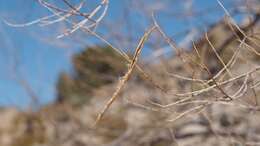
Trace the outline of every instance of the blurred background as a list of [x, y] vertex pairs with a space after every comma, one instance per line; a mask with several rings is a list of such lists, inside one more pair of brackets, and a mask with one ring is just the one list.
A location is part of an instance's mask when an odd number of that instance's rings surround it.
[[[259, 34], [260, 0], [254, 0], [138, 0], [17, 0], [7, 1], [1, 0], [0, 5], [0, 102], [2, 128], [0, 125], [0, 145], [11, 146], [52, 146], [56, 145], [77, 146], [93, 145], [126, 146], [142, 146], [195, 145], [194, 141], [199, 145], [259, 145], [259, 136], [252, 136], [260, 132], [255, 128], [259, 119], [257, 115], [258, 110], [259, 86]], [[93, 129], [92, 125], [98, 114], [112, 95], [117, 87], [117, 83], [127, 71], [129, 62], [119, 51], [133, 57], [140, 38], [153, 26], [157, 26], [145, 43], [137, 63], [145, 74], [136, 69], [115, 102], [105, 115], [98, 128]], [[225, 102], [228, 106], [218, 106], [222, 102], [214, 104], [220, 97], [224, 99], [231, 98], [233, 102]], [[186, 114], [193, 116], [177, 122], [168, 122], [172, 119], [178, 119]], [[179, 106], [168, 109], [163, 106], [175, 102]], [[192, 113], [203, 108], [204, 114]], [[198, 103], [194, 100], [210, 100], [205, 103]], [[221, 128], [230, 129], [226, 134]], [[234, 109], [232, 105], [243, 109]], [[204, 90], [213, 87], [212, 91]], [[155, 113], [160, 112], [156, 116], [151, 116]], [[239, 127], [237, 131], [232, 128]], [[201, 142], [206, 139], [206, 143]]]

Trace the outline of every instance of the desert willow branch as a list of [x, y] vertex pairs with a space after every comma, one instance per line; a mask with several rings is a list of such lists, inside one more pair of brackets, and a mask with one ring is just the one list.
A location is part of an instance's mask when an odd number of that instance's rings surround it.
[[88, 26], [88, 28], [90, 28], [94, 26], [102, 20], [106, 13], [108, 8], [108, 1], [106, 1], [104, 0], [101, 4], [96, 7], [89, 15], [88, 18], [81, 21], [75, 25], [73, 25], [72, 29], [69, 29], [67, 30], [62, 34], [58, 36], [57, 37], [57, 38], [61, 38], [70, 34], [71, 34], [83, 26], [93, 17], [97, 14], [104, 4], [105, 7], [104, 10], [101, 15], [96, 21], [93, 25]]
[[[240, 75], [234, 77], [222, 82], [218, 83], [219, 86], [224, 85], [239, 79], [251, 74], [260, 70], [260, 66], [258, 66], [256, 67], [250, 71]], [[188, 92], [180, 94], [178, 94], [174, 93], [174, 95], [179, 96], [188, 96], [192, 95], [197, 96], [205, 92], [208, 92], [216, 87], [216, 84], [213, 85], [203, 89], [194, 91], [192, 92]]]
[[[50, 19], [56, 16], [54, 13], [53, 15], [51, 15], [45, 16], [35, 20], [29, 22], [18, 24], [12, 23], [7, 20], [3, 19], [4, 23], [12, 27], [25, 27], [40, 23], [43, 21], [47, 21], [45, 20]], [[60, 12], [59, 14], [61, 14]]]
[[228, 11], [220, 1], [221, 0], [217, 0], [218, 3], [222, 8], [225, 12], [228, 17], [231, 21], [232, 24], [238, 29], [241, 34], [243, 34], [244, 37], [247, 37], [243, 30], [241, 29], [240, 28], [237, 24], [236, 22], [232, 17]]
[[[40, 22], [43, 23], [39, 25], [41, 26], [45, 26], [53, 24], [59, 22], [63, 21], [68, 18], [74, 15], [73, 12], [74, 11], [76, 10], [70, 10], [72, 11], [67, 12], [69, 13], [64, 13], [66, 14], [62, 16], [61, 14], [60, 16], [60, 12], [57, 12], [57, 15], [53, 14], [57, 17], [59, 18], [52, 20], [48, 21], [44, 21]], [[79, 3], [81, 4], [77, 7], [74, 8], [77, 10], [80, 10], [82, 8], [83, 4], [84, 3]]]
[[[63, 9], [60, 8], [47, 2], [42, 0], [38, 0], [39, 3], [44, 7], [54, 14], [58, 18], [52, 21], [46, 23], [45, 21], [42, 25], [49, 25], [58, 22], [64, 21], [68, 21], [67, 19], [72, 16], [75, 15], [77, 15], [85, 17], [86, 18], [77, 23], [73, 24], [72, 28], [65, 30], [66, 31], [58, 36], [57, 37], [57, 38], [61, 38], [63, 37], [71, 34], [77, 30], [82, 27], [89, 21], [90, 21], [93, 23], [86, 26], [89, 28], [91, 28], [97, 26], [97, 25], [104, 17], [107, 11], [108, 7], [109, 0], [104, 0], [91, 12], [89, 14], [80, 12], [80, 8], [82, 7], [84, 3], [82, 1], [80, 4], [79, 8], [74, 7], [73, 5], [68, 2], [69, 1], [64, 0], [65, 4], [67, 4], [71, 9], [70, 11]], [[96, 20], [92, 20], [92, 16], [93, 18], [99, 11], [103, 6], [104, 8], [104, 10], [101, 14]], [[63, 16], [60, 15], [64, 13], [66, 14]]]
[[199, 79], [192, 78], [183, 76], [176, 74], [167, 72], [168, 75], [175, 78], [188, 81], [194, 82], [198, 82], [203, 84], [207, 84], [206, 83], [207, 80]]
[[[236, 62], [239, 55], [240, 51], [242, 47], [245, 42], [245, 38], [244, 38], [236, 49], [231, 58], [226, 65], [226, 67], [231, 69]], [[223, 77], [225, 74], [225, 72], [223, 72], [227, 69], [223, 68], [212, 78], [215, 79], [216, 79], [222, 75]], [[209, 79], [207, 83], [208, 85], [211, 81], [212, 83], [212, 79], [211, 79], [210, 80]]]
[[220, 61], [224, 68], [226, 70], [230, 77], [232, 77], [232, 73], [231, 72], [226, 65], [223, 60], [218, 53], [215, 48], [211, 41], [209, 39], [207, 34], [206, 32], [205, 37], [206, 39], [210, 46], [210, 47], [213, 51], [217, 57], [219, 61]]
[[52, 15], [48, 15], [37, 19], [29, 22], [17, 24], [11, 23], [9, 21], [5, 20], [3, 20], [6, 24], [12, 27], [26, 27], [36, 24], [40, 26], [45, 26], [50, 25], [55, 23], [60, 22], [72, 16], [73, 15], [77, 15], [73, 12], [76, 10], [78, 10], [78, 11], [82, 8], [84, 3], [82, 2], [76, 7], [75, 5], [75, 10], [69, 10], [71, 11], [63, 10], [63, 9], [58, 12], [50, 11], [54, 13]]
[[237, 93], [234, 93], [231, 97], [234, 99], [236, 99], [244, 95], [247, 90], [248, 85], [247, 84], [248, 79], [249, 75], [250, 74], [247, 74], [242, 85], [241, 86], [236, 92]]
[[[205, 70], [208, 74], [212, 81], [216, 86], [214, 86], [218, 88], [217, 89], [226, 97], [230, 99], [228, 100], [232, 100], [232, 99], [219, 85], [219, 84], [215, 78], [214, 80], [214, 76], [211, 72], [207, 66], [202, 60], [200, 55], [199, 54], [195, 44], [193, 44], [194, 48], [195, 49], [198, 56], [201, 61], [200, 62], [202, 63], [196, 63], [196, 61], [192, 61], [201, 67], [201, 69]], [[205, 35], [206, 39], [212, 48], [214, 52], [214, 54], [215, 52], [219, 60], [222, 60], [218, 55], [216, 52], [216, 50], [215, 50], [213, 45], [211, 43], [208, 38], [207, 33]], [[226, 68], [226, 66], [224, 63], [224, 67]], [[193, 60], [192, 58], [191, 60]]]
[[151, 33], [155, 28], [156, 27], [153, 27], [147, 31], [140, 40], [138, 45], [136, 49], [135, 48], [135, 53], [133, 58], [130, 64], [129, 65], [128, 70], [124, 76], [120, 79], [115, 92], [114, 92], [112, 96], [106, 104], [100, 113], [99, 113], [97, 118], [94, 124], [94, 126], [96, 126], [100, 120], [101, 120], [105, 113], [112, 104], [117, 98], [122, 89], [126, 83], [129, 79], [131, 74], [132, 74], [134, 67], [135, 69], [135, 64], [136, 66], [140, 54], [145, 42], [148, 38]]
[[[258, 52], [255, 48], [251, 46], [246, 43], [244, 43], [246, 47], [247, 48], [249, 48], [247, 49], [251, 51], [258, 56], [260, 56], [260, 52]], [[241, 42], [240, 39], [239, 41]]]
[[184, 112], [179, 114], [177, 117], [167, 120], [169, 122], [174, 122], [179, 119], [193, 112], [199, 111], [197, 112], [199, 113], [207, 106], [211, 104], [209, 103], [205, 103], [207, 104], [201, 104], [203, 105], [196, 106]]

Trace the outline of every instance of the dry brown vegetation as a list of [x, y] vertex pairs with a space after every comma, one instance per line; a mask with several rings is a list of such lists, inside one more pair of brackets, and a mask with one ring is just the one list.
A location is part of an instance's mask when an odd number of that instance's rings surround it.
[[[175, 42], [160, 25], [153, 14], [151, 27], [146, 29], [136, 45], [133, 55], [129, 55], [111, 44], [107, 40], [96, 33], [92, 28], [96, 27], [102, 20], [108, 6], [108, 0], [104, 0], [91, 12], [87, 15], [79, 11], [82, 5], [75, 7], [66, 0], [63, 1], [72, 9], [65, 12], [44, 1], [38, 0], [42, 5], [51, 10], [58, 16], [56, 21], [66, 21], [71, 24], [72, 28], [65, 31], [59, 38], [71, 34], [79, 29], [98, 38], [120, 56], [118, 60], [124, 63], [127, 67], [112, 61], [104, 55], [100, 60], [99, 55], [91, 59], [91, 55], [80, 55], [75, 60], [74, 66], [78, 73], [84, 73], [88, 76], [94, 73], [93, 78], [84, 81], [89, 86], [80, 90], [90, 90], [91, 94], [81, 94], [92, 97], [79, 108], [75, 108], [69, 100], [47, 106], [36, 112], [29, 112], [21, 113], [14, 110], [2, 111], [2, 115], [8, 117], [1, 120], [11, 125], [0, 129], [1, 145], [20, 146], [58, 146], [158, 146], [180, 146], [199, 145], [204, 146], [217, 145], [221, 146], [236, 145], [247, 146], [260, 145], [259, 109], [260, 81], [260, 28], [259, 21], [260, 15], [258, 2], [253, 3], [255, 7], [250, 7], [250, 19], [238, 25], [224, 5], [219, 2], [226, 16], [210, 28], [191, 44], [191, 48], [185, 49], [178, 46]], [[76, 61], [83, 56], [90, 56], [85, 61], [93, 59], [98, 62], [106, 60], [110, 67], [123, 76], [106, 84], [93, 85], [87, 81], [98, 83], [102, 82], [103, 77], [96, 76], [96, 69], [88, 70], [87, 68], [95, 68], [95, 64], [86, 64], [86, 68], [81, 66], [81, 62]], [[149, 45], [156, 46], [148, 40], [154, 41], [153, 35], [157, 36], [155, 40], [161, 40], [174, 51], [173, 57], [165, 58], [151, 58], [155, 62], [147, 64], [141, 59], [140, 55], [144, 46]], [[67, 91], [77, 86], [68, 84], [81, 84], [76, 78], [72, 79], [66, 75], [62, 81], [71, 80], [72, 83], [61, 83], [69, 86], [61, 88]], [[77, 23], [69, 19], [72, 15], [78, 15], [85, 18]], [[106, 7], [96, 21], [91, 16], [97, 13], [102, 7]], [[45, 19], [41, 18], [37, 23], [47, 25], [55, 20], [50, 21], [46, 24]], [[62, 96], [76, 97], [64, 91]], [[26, 26], [31, 23], [21, 25]]]

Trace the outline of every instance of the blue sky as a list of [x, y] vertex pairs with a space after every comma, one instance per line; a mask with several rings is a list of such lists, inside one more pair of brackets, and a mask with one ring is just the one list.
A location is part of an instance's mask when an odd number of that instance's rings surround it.
[[[51, 32], [50, 28], [46, 28], [37, 26], [32, 26], [21, 28], [16, 28], [8, 26], [1, 20], [0, 23], [0, 37], [1, 41], [0, 50], [0, 106], [12, 106], [26, 108], [30, 102], [29, 94], [25, 90], [15, 79], [17, 78], [26, 80], [32, 89], [40, 99], [40, 104], [46, 104], [55, 100], [55, 84], [58, 76], [61, 71], [70, 71], [72, 67], [70, 61], [73, 54], [88, 45], [89, 41], [80, 43], [69, 40], [65, 47], [59, 45], [59, 40], [54, 39], [57, 35], [55, 31]], [[8, 20], [11, 22], [21, 23], [35, 19], [48, 13], [44, 8], [43, 8], [34, 0], [0, 0], [0, 17]], [[197, 19], [192, 20], [188, 23], [181, 20], [170, 19], [168, 17], [158, 14], [157, 16], [159, 21], [162, 26], [169, 34], [169, 35], [188, 28], [202, 21]], [[118, 15], [124, 9], [121, 7], [122, 1], [118, 0], [112, 0], [105, 20], [116, 20]], [[196, 0], [195, 7], [202, 9], [212, 6], [218, 6], [216, 0]], [[213, 14], [213, 16], [209, 17], [210, 21], [217, 21], [224, 14], [220, 7], [218, 13]], [[136, 19], [138, 22], [139, 17], [133, 15], [132, 19]], [[43, 39], [47, 36], [47, 40]], [[94, 41], [94, 39], [90, 39], [90, 41]], [[13, 71], [15, 67], [17, 71]], [[46, 33], [45, 29], [49, 31]], [[46, 43], [46, 41], [50, 42], [52, 43]]]

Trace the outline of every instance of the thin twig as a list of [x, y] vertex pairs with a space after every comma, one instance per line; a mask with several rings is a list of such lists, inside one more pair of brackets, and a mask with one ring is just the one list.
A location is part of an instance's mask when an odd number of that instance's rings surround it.
[[103, 108], [101, 112], [99, 113], [97, 118], [94, 124], [96, 126], [98, 123], [102, 118], [105, 113], [112, 104], [117, 98], [122, 89], [126, 83], [129, 79], [131, 74], [132, 74], [133, 69], [134, 69], [140, 54], [145, 42], [148, 38], [151, 33], [155, 28], [156, 27], [152, 27], [152, 28], [148, 30], [140, 40], [138, 45], [135, 51], [135, 53], [131, 63], [130, 64], [128, 70], [124, 76], [120, 79], [117, 87], [115, 92], [114, 92], [112, 96]]

